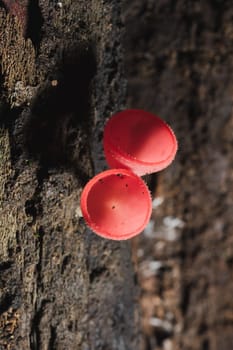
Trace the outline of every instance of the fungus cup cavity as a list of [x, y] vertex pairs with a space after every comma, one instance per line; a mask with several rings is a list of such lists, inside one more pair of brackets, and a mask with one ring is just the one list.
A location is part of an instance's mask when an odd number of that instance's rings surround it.
[[160, 118], [148, 112], [141, 110], [125, 110], [112, 116], [107, 123], [104, 130], [104, 151], [107, 162], [110, 168], [127, 168], [139, 176], [159, 171], [167, 167], [173, 160], [177, 151], [177, 141], [174, 133], [170, 127]]
[[131, 238], [140, 233], [145, 227], [149, 221], [152, 209], [152, 204], [149, 191], [143, 180], [127, 169], [110, 169], [97, 175], [88, 182], [84, 188], [81, 197], [81, 208], [83, 216], [89, 227], [97, 234], [105, 238], [116, 240], [123, 240]]

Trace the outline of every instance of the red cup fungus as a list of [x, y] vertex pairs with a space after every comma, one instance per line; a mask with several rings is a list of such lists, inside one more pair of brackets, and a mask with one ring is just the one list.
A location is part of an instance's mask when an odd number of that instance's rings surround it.
[[103, 237], [114, 240], [123, 240], [131, 238], [142, 232], [149, 220], [152, 209], [152, 203], [149, 191], [143, 180], [129, 170], [125, 169], [111, 169], [100, 173], [90, 180], [86, 185], [81, 195], [81, 208], [83, 216], [89, 226], [94, 232]]
[[112, 116], [107, 123], [104, 130], [104, 151], [107, 162], [110, 168], [127, 168], [139, 176], [159, 171], [167, 167], [173, 160], [177, 151], [177, 141], [174, 133], [170, 127], [160, 118], [148, 112], [141, 110], [125, 110]]

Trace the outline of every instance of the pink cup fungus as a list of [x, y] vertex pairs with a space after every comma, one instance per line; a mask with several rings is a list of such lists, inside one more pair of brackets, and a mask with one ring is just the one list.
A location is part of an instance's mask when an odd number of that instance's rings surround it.
[[142, 179], [127, 169], [111, 169], [100, 173], [90, 180], [86, 185], [81, 195], [81, 208], [83, 216], [88, 225], [94, 232], [102, 237], [114, 240], [125, 240], [133, 237], [140, 233], [144, 229], [148, 222], [152, 211], [152, 203], [149, 190]]
[[173, 160], [177, 151], [177, 141], [174, 133], [170, 127], [160, 118], [148, 112], [141, 110], [125, 110], [112, 116], [107, 123], [104, 130], [104, 151], [107, 162], [110, 168], [127, 168], [139, 176], [159, 171], [167, 167]]

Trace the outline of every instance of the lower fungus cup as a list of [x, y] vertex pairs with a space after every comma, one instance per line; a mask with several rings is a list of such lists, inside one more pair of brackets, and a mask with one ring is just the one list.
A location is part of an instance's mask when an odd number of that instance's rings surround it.
[[86, 184], [81, 196], [81, 208], [83, 216], [89, 227], [97, 234], [105, 238], [116, 240], [125, 240], [133, 237], [142, 232], [150, 219], [152, 208], [152, 203], [150, 193], [144, 181], [127, 169], [112, 169], [103, 172], [97, 175]]
[[129, 169], [139, 176], [159, 171], [167, 167], [173, 160], [177, 151], [177, 141], [174, 133], [170, 127], [160, 118], [148, 112], [141, 110], [126, 110], [116, 114], [110, 118], [105, 127], [104, 132], [104, 151], [108, 165], [112, 168], [116, 167]]

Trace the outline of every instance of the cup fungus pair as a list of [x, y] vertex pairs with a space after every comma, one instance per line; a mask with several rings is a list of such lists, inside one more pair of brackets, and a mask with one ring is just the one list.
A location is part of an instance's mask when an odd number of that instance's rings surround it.
[[142, 232], [149, 220], [152, 209], [152, 204], [149, 191], [145, 183], [139, 176], [159, 171], [168, 166], [173, 160], [177, 151], [177, 143], [176, 138], [171, 128], [162, 120], [158, 117], [148, 112], [141, 110], [125, 110], [114, 115], [107, 123], [104, 130], [104, 151], [107, 162], [111, 169], [103, 172], [97, 175], [86, 184], [81, 196], [81, 209], [85, 220], [92, 230], [99, 235], [105, 238], [116, 240], [123, 240], [131, 238]]

